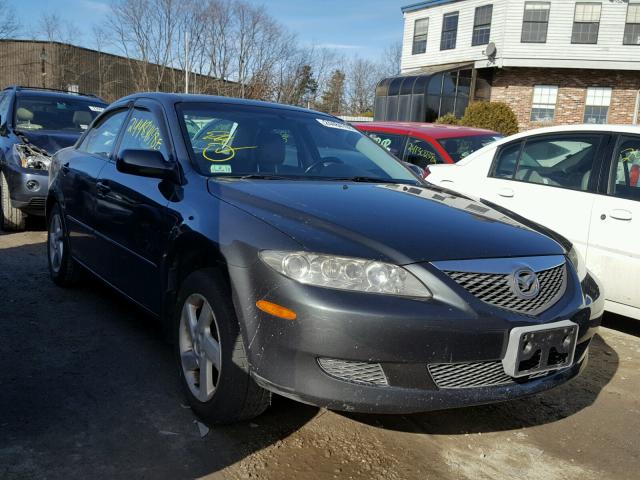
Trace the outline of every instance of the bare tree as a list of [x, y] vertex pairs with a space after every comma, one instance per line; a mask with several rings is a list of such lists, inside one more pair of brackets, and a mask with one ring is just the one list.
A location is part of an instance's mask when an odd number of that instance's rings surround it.
[[96, 77], [96, 82], [98, 86], [97, 95], [104, 98], [112, 98], [114, 91], [114, 87], [122, 80], [114, 78], [113, 71], [116, 65], [116, 61], [113, 56], [105, 53], [105, 49], [110, 45], [110, 32], [102, 26], [96, 24], [92, 30], [94, 47], [98, 53], [97, 65], [93, 72]]
[[43, 62], [48, 65], [45, 84], [50, 88], [69, 89], [80, 84], [80, 78], [87, 72], [80, 71], [81, 65], [77, 50], [70, 45], [79, 44], [78, 29], [74, 24], [62, 19], [56, 12], [44, 12], [38, 22], [38, 30], [41, 38], [49, 42], [57, 42], [61, 44], [55, 49], [49, 49], [43, 52]]
[[15, 13], [5, 0], [0, 0], [0, 39], [14, 38], [21, 32], [21, 26], [15, 15]]
[[380, 79], [380, 66], [368, 60], [359, 58], [355, 58], [350, 62], [347, 74], [347, 97], [350, 113], [353, 115], [360, 115], [373, 113], [373, 108], [376, 84]]
[[402, 46], [402, 41], [399, 40], [392, 43], [385, 48], [380, 59], [381, 73], [383, 77], [391, 77], [399, 74], [401, 70]]
[[79, 30], [74, 23], [64, 19], [54, 12], [45, 12], [40, 17], [38, 21], [38, 30], [40, 38], [50, 42], [58, 42], [70, 44], [77, 44], [81, 43], [81, 38], [79, 35]]
[[180, 4], [177, 0], [119, 0], [112, 5], [111, 13], [108, 18], [108, 24], [114, 33], [118, 47], [129, 60], [130, 71], [137, 89], [145, 91], [159, 91], [166, 80], [166, 75], [174, 60], [174, 52], [173, 45], [176, 38], [178, 15]]

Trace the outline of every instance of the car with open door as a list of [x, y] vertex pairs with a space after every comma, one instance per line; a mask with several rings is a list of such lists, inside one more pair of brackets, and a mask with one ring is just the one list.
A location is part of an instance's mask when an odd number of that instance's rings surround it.
[[602, 282], [605, 288], [606, 310], [640, 320], [640, 201], [640, 127], [607, 125], [572, 125], [531, 130], [506, 138], [479, 151], [453, 166], [431, 166], [428, 182], [466, 194], [480, 197], [517, 213], [558, 232], [569, 239], [585, 259], [587, 266]]
[[569, 241], [507, 212], [436, 187], [429, 188], [399, 160], [351, 126], [330, 115], [285, 105], [210, 96], [147, 93], [129, 96], [112, 104], [74, 146], [57, 152], [51, 167], [51, 187], [47, 201], [49, 274], [56, 284], [68, 287], [89, 271], [163, 322], [174, 343], [177, 370], [192, 410], [210, 425], [248, 419], [265, 410], [273, 392], [310, 404], [341, 410], [392, 413], [424, 411], [507, 400], [550, 389], [576, 376], [586, 366], [589, 344], [600, 323], [602, 301], [597, 280], [588, 273]]

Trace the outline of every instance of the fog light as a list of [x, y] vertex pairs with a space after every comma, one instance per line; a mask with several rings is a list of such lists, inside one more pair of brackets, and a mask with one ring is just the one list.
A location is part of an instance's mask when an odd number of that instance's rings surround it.
[[28, 180], [26, 183], [26, 188], [30, 191], [34, 192], [39, 190], [40, 189], [40, 185], [38, 181], [34, 180]]

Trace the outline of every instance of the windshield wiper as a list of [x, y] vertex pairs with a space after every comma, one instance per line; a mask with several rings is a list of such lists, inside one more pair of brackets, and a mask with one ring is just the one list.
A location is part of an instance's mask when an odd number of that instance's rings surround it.
[[388, 184], [411, 183], [415, 183], [409, 180], [386, 179], [377, 177], [359, 176], [355, 176], [353, 177], [346, 177], [328, 178], [327, 180], [343, 181], [347, 181], [361, 183], [381, 183]]
[[292, 179], [292, 177], [283, 176], [279, 175], [263, 174], [248, 174], [244, 175], [220, 175], [215, 178], [222, 178], [245, 179], [251, 179], [272, 180], [281, 180]]

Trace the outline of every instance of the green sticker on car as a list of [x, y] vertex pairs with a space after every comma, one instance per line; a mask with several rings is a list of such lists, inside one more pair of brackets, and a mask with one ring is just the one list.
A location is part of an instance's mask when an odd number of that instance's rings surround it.
[[210, 166], [210, 172], [213, 173], [232, 173], [232, 169], [230, 165], [225, 165], [215, 164]]

